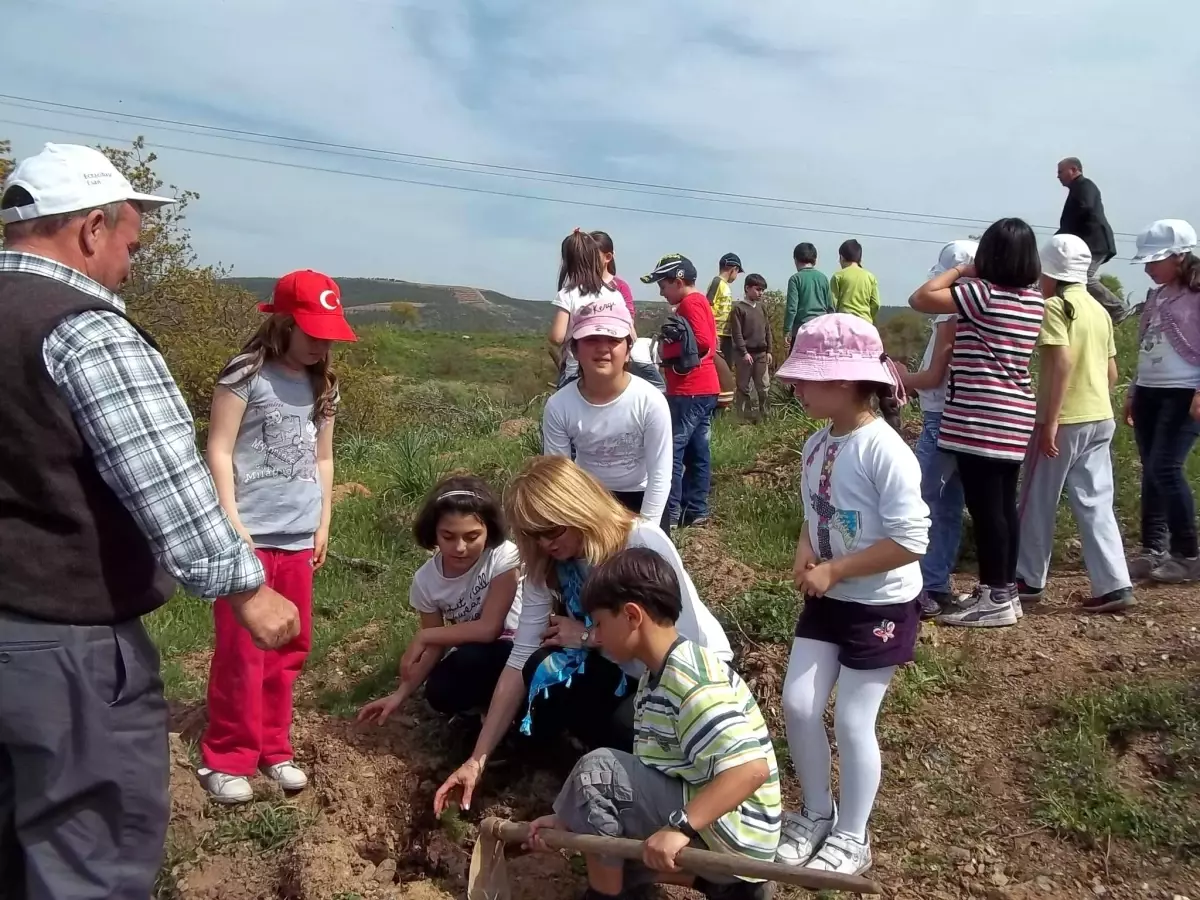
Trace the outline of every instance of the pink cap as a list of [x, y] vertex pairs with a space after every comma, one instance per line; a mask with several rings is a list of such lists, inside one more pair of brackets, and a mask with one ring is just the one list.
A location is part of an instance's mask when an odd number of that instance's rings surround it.
[[886, 356], [879, 332], [872, 324], [855, 315], [832, 313], [812, 319], [797, 331], [790, 356], [775, 374], [782, 381], [844, 381], [871, 382], [898, 387], [892, 366]]
[[606, 336], [620, 339], [629, 337], [633, 329], [632, 319], [621, 295], [613, 292], [614, 300], [607, 297], [585, 304], [576, 311], [570, 336], [573, 341], [592, 336]]

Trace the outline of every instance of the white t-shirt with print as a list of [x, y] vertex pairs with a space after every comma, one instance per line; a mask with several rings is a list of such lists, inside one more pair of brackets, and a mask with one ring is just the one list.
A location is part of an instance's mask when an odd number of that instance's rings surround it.
[[673, 457], [671, 416], [667, 401], [661, 391], [644, 379], [631, 376], [627, 387], [617, 398], [605, 404], [595, 405], [583, 398], [576, 380], [558, 391], [546, 403], [543, 420], [543, 453], [572, 458], [579, 466], [594, 476], [610, 491], [632, 492], [645, 491], [640, 515], [652, 521], [659, 521], [665, 511], [671, 486]]
[[573, 372], [574, 356], [570, 348], [570, 336], [578, 310], [589, 303], [614, 299], [624, 305], [624, 298], [617, 289], [606, 285], [600, 294], [582, 294], [578, 289], [562, 290], [558, 292], [552, 303], [555, 307], [568, 311], [569, 317], [563, 356], [565, 366], [569, 360], [572, 365]]
[[[448, 624], [458, 624], [479, 620], [488, 590], [493, 579], [520, 566], [520, 559], [516, 545], [509, 540], [496, 547], [485, 549], [476, 563], [468, 572], [456, 577], [448, 577], [443, 574], [441, 552], [437, 553], [420, 567], [414, 575], [410, 589], [410, 605], [420, 613], [441, 613]], [[519, 583], [515, 598], [506, 618], [504, 629], [506, 634], [514, 633], [520, 618], [522, 604], [521, 587]]]
[[[845, 436], [833, 437], [828, 426], [811, 436], [804, 446], [801, 491], [809, 540], [819, 559], [827, 560], [855, 553], [889, 538], [911, 552], [923, 555], [928, 547], [930, 521], [929, 510], [921, 496], [921, 470], [914, 454], [897, 431], [878, 417]], [[918, 561], [890, 571], [842, 580], [827, 593], [831, 598], [870, 605], [888, 605], [914, 600], [922, 590], [923, 581]]]
[[[634, 523], [624, 548], [643, 547], [656, 551], [673, 568], [680, 583], [682, 594], [682, 610], [676, 625], [679, 635], [709, 649], [713, 654], [726, 661], [732, 660], [732, 650], [724, 630], [710, 610], [702, 602], [676, 548], [669, 537], [654, 523], [639, 519]], [[525, 581], [520, 620], [507, 663], [508, 667], [520, 670], [541, 645], [541, 639], [555, 605], [554, 594], [548, 586], [534, 584], [532, 578]], [[632, 678], [639, 678], [645, 668], [641, 662], [631, 661], [620, 666]]]
[[1200, 369], [1181, 357], [1163, 331], [1161, 319], [1161, 302], [1151, 311], [1151, 317], [1141, 341], [1136, 378], [1136, 384], [1143, 387], [1189, 389], [1194, 390], [1200, 387]]
[[[944, 408], [946, 387], [949, 379], [949, 372], [948, 368], [941, 384], [934, 388], [918, 390], [921, 413], [941, 413]], [[929, 370], [931, 364], [936, 343], [939, 327], [946, 322], [957, 318], [956, 314], [946, 314], [933, 317], [931, 334], [922, 359], [921, 371]]]

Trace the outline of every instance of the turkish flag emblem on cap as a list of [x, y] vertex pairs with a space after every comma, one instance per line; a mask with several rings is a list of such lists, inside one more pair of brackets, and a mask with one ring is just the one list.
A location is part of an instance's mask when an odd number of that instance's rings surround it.
[[259, 310], [266, 313], [291, 315], [300, 329], [309, 337], [320, 340], [355, 342], [357, 338], [346, 320], [341, 301], [340, 289], [334, 280], [328, 276], [312, 270], [300, 270], [287, 274], [277, 281], [271, 301], [259, 305]]

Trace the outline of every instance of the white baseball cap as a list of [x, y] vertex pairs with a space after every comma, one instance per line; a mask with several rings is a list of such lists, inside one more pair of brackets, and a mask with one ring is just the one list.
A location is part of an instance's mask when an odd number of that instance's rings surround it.
[[978, 247], [978, 242], [971, 240], [956, 240], [948, 243], [940, 250], [938, 261], [931, 269], [928, 278], [933, 278], [957, 266], [963, 266], [973, 263]]
[[130, 183], [99, 150], [80, 145], [47, 143], [39, 154], [21, 160], [4, 182], [3, 192], [15, 187], [23, 188], [33, 198], [33, 202], [23, 206], [6, 208], [0, 211], [0, 220], [8, 223], [94, 209], [116, 202], [129, 201], [138, 203], [145, 212], [176, 202], [173, 198], [150, 195], [136, 191]]
[[1159, 261], [1169, 257], [1193, 251], [1197, 244], [1197, 235], [1195, 230], [1187, 221], [1172, 219], [1157, 220], [1138, 235], [1136, 242], [1137, 251], [1132, 260], [1133, 264], [1142, 264]]
[[1040, 258], [1043, 275], [1061, 282], [1072, 284], [1087, 284], [1088, 272], [1092, 259], [1091, 251], [1083, 240], [1075, 235], [1059, 234], [1050, 238], [1040, 250]]

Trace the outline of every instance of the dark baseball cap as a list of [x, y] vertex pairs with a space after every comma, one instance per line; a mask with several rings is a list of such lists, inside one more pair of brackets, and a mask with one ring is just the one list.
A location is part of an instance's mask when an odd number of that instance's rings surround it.
[[745, 269], [738, 255], [734, 253], [728, 253], [721, 257], [719, 264], [720, 269], [735, 267], [744, 273]]
[[656, 283], [666, 280], [682, 279], [690, 283], [695, 283], [697, 276], [697, 270], [690, 260], [679, 254], [668, 254], [660, 259], [652, 272], [646, 275], [641, 276], [641, 281], [647, 284]]

